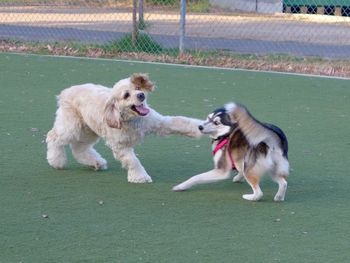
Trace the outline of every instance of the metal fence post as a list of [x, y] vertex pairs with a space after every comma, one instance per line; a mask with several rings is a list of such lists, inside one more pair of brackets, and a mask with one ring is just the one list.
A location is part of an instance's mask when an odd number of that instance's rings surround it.
[[135, 45], [137, 41], [138, 35], [137, 17], [137, 0], [133, 0], [132, 21], [132, 43]]
[[185, 32], [186, 14], [186, 0], [181, 0], [180, 11], [180, 20], [179, 37], [179, 50], [181, 56], [184, 52], [185, 40]]
[[145, 24], [144, 21], [144, 0], [139, 0], [138, 14], [139, 16], [139, 25], [138, 25], [140, 29], [143, 29]]

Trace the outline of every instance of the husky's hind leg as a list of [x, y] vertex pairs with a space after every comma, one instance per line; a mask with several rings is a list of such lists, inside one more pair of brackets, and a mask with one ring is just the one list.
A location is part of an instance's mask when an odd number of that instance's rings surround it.
[[248, 183], [251, 187], [253, 191], [253, 194], [245, 194], [242, 196], [244, 200], [245, 199], [251, 201], [256, 201], [260, 200], [263, 196], [263, 193], [259, 185], [261, 175], [259, 174], [254, 173], [252, 170], [249, 171], [245, 173], [245, 178]]
[[288, 177], [289, 173], [289, 164], [288, 160], [281, 156], [277, 163], [276, 167], [275, 172], [272, 177], [273, 180], [278, 183], [278, 190], [274, 198], [275, 201], [284, 201], [288, 183], [287, 182], [286, 178]]
[[279, 187], [277, 192], [274, 198], [274, 201], [284, 201], [288, 183], [287, 184], [286, 176], [280, 175], [275, 175], [277, 176], [273, 176], [273, 180], [278, 183], [278, 187]]

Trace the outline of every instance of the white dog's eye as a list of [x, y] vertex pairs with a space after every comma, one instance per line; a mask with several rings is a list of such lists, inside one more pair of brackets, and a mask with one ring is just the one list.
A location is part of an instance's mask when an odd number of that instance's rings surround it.
[[128, 92], [126, 92], [123, 97], [125, 99], [129, 98], [130, 97], [130, 93]]

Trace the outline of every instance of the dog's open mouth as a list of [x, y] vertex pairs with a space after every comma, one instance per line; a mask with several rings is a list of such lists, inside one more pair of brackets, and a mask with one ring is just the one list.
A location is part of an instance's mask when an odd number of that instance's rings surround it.
[[130, 108], [139, 115], [142, 116], [146, 116], [149, 112], [150, 111], [145, 105], [141, 104], [142, 105], [134, 105]]

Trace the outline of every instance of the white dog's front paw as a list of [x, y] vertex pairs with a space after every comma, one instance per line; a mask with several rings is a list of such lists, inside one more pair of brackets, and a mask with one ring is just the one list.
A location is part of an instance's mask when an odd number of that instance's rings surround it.
[[56, 169], [64, 169], [65, 167], [66, 161], [67, 161], [65, 156], [57, 156], [58, 157], [54, 159], [54, 158], [47, 157], [49, 158], [47, 158], [49, 165]]
[[151, 177], [146, 173], [138, 174], [130, 172], [128, 172], [128, 182], [133, 183], [151, 183], [152, 181]]
[[188, 189], [188, 187], [187, 187], [182, 183], [178, 185], [177, 185], [172, 188], [173, 191], [184, 191]]
[[102, 170], [106, 170], [108, 169], [107, 162], [105, 159], [101, 158], [97, 160], [96, 160], [95, 164], [93, 165], [95, 166], [93, 166], [96, 171]]
[[251, 201], [257, 201], [261, 199], [263, 195], [264, 194], [246, 194], [242, 196], [243, 199]]

